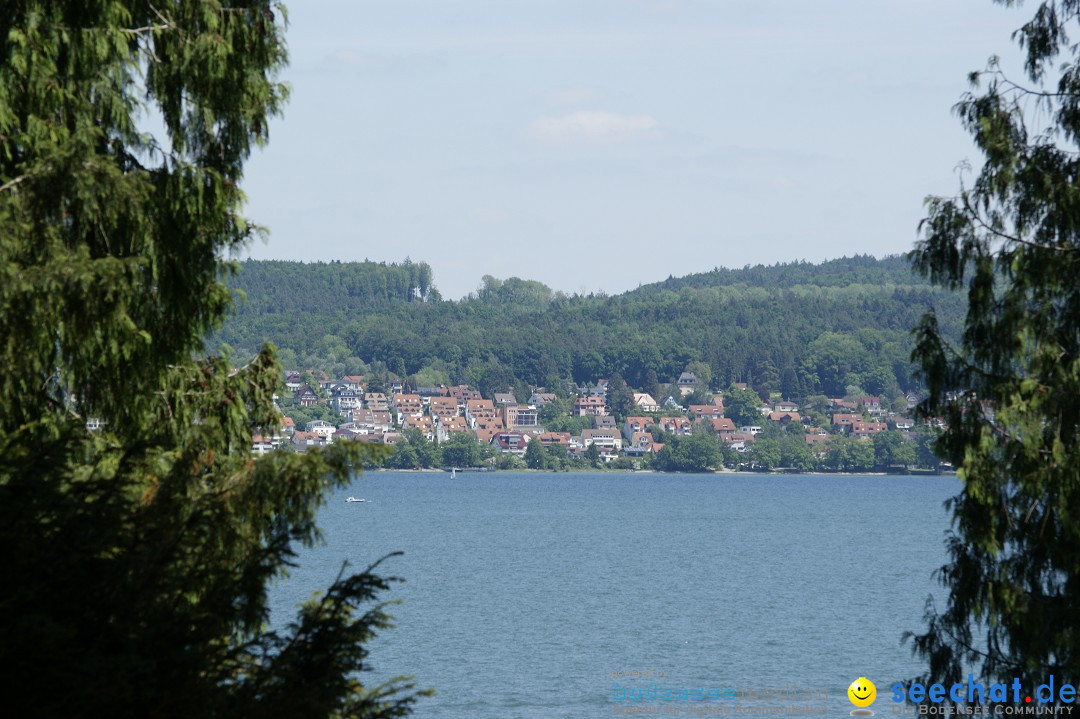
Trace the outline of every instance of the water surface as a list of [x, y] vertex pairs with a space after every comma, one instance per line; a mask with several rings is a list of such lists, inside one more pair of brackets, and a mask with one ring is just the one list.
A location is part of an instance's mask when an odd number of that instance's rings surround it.
[[[828, 691], [828, 715], [848, 715], [847, 684], [864, 675], [878, 687], [877, 715], [892, 713], [889, 685], [922, 669], [899, 639], [904, 630], [918, 630], [928, 594], [942, 595], [930, 574], [946, 560], [942, 540], [949, 523], [941, 503], [960, 488], [952, 477], [494, 473], [490, 474], [370, 473], [334, 497], [319, 515], [327, 545], [306, 551], [291, 579], [274, 589], [275, 621], [290, 607], [333, 580], [345, 560], [360, 568], [394, 550], [405, 553], [384, 563], [383, 572], [407, 579], [391, 595], [405, 602], [392, 610], [398, 625], [372, 645], [376, 677], [407, 673], [438, 694], [418, 704], [416, 717], [595, 717], [612, 715], [622, 703], [613, 701], [616, 687], [661, 685], [787, 689]], [[665, 677], [613, 677], [613, 672], [664, 671]], [[791, 704], [786, 695], [738, 704]], [[346, 504], [348, 495], [364, 496], [371, 502]]]

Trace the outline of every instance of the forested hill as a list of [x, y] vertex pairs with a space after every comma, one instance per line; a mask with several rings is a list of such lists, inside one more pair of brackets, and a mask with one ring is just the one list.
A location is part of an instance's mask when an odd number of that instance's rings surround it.
[[777, 290], [803, 286], [830, 287], [845, 287], [853, 285], [875, 285], [879, 287], [905, 285], [926, 286], [926, 281], [911, 271], [910, 263], [900, 255], [888, 256], [880, 260], [868, 255], [856, 255], [814, 264], [803, 261], [770, 265], [746, 266], [740, 269], [719, 268], [678, 278], [670, 277], [664, 281], [643, 286], [635, 293], [646, 294], [664, 290], [678, 290], [685, 287], [696, 288], [735, 286]]
[[237, 302], [235, 311], [240, 317], [294, 310], [297, 300], [301, 300], [308, 311], [370, 310], [396, 303], [416, 300], [437, 301], [439, 296], [432, 284], [432, 270], [425, 262], [415, 263], [407, 259], [401, 264], [362, 262], [307, 263], [284, 261], [249, 261], [242, 263], [240, 277], [230, 281], [230, 285], [246, 293], [246, 301]]
[[247, 296], [213, 342], [224, 342], [243, 354], [254, 350], [265, 340], [276, 344], [287, 367], [324, 369], [332, 374], [386, 372], [413, 377], [418, 385], [465, 382], [486, 391], [531, 383], [551, 386], [566, 378], [587, 382], [619, 372], [632, 387], [661, 391], [657, 384], [672, 381], [690, 362], [704, 363], [716, 388], [738, 380], [798, 397], [814, 394], [842, 395], [852, 386], [885, 397], [914, 387], [910, 372], [911, 329], [930, 305], [937, 307], [944, 326], [957, 333], [963, 297], [932, 288], [911, 272], [904, 258], [858, 256], [815, 265], [803, 262], [712, 271], [658, 282], [617, 296], [565, 295], [535, 281], [484, 277], [476, 293], [461, 301], [441, 301], [426, 264], [244, 262], [231, 284]]

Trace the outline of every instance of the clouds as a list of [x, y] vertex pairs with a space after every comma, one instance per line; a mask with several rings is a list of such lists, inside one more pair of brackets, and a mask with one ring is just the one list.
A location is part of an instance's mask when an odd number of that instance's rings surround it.
[[644, 138], [657, 134], [659, 130], [659, 122], [652, 115], [632, 115], [600, 111], [578, 111], [560, 116], [543, 116], [535, 119], [526, 126], [525, 131], [528, 136], [541, 141], [551, 143], [591, 142], [615, 143]]

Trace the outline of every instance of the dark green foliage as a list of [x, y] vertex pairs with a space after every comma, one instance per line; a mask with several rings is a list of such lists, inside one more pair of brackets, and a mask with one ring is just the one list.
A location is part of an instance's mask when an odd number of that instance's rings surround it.
[[480, 445], [473, 436], [467, 433], [456, 433], [448, 438], [440, 447], [442, 455], [442, 464], [447, 467], [458, 467], [462, 468], [480, 466], [486, 464], [492, 453], [489, 445]]
[[452, 380], [504, 391], [523, 381], [555, 389], [565, 377], [583, 383], [620, 374], [632, 389], [645, 389], [662, 403], [659, 382], [672, 382], [690, 365], [714, 388], [742, 381], [791, 395], [822, 392], [842, 397], [848, 384], [914, 388], [910, 374], [911, 328], [933, 301], [944, 307], [947, 329], [958, 331], [959, 299], [929, 286], [900, 258], [859, 257], [815, 265], [803, 263], [739, 270], [723, 270], [647, 286], [615, 297], [565, 296], [524, 280], [487, 278], [478, 295], [459, 302], [420, 302], [389, 295], [369, 304], [342, 298], [342, 288], [379, 283], [373, 278], [385, 273], [387, 285], [404, 273], [401, 267], [369, 263], [317, 264], [245, 262], [233, 282], [252, 306], [228, 322], [217, 338], [236, 348], [253, 349], [270, 340], [294, 353], [300, 366], [338, 372], [357, 360], [370, 364], [403, 361], [403, 373], [411, 375], [439, 362]]
[[670, 437], [664, 447], [656, 457], [654, 467], [666, 471], [703, 472], [723, 465], [718, 440], [706, 431], [701, 431], [689, 436]]
[[366, 313], [398, 303], [430, 300], [432, 273], [427, 263], [414, 263], [408, 260], [402, 263], [349, 262], [305, 263], [282, 261], [247, 261], [240, 265], [241, 279], [236, 286], [243, 291], [244, 297], [237, 304], [237, 317], [291, 313], [300, 297], [306, 312], [319, 313], [360, 311]]
[[601, 460], [599, 451], [595, 443], [593, 443], [588, 446], [583, 454], [583, 458], [590, 467], [596, 468], [600, 466]]
[[619, 373], [615, 372], [611, 377], [608, 384], [607, 401], [610, 412], [618, 422], [624, 422], [626, 417], [634, 414], [636, 407], [634, 403], [633, 392]]
[[930, 393], [921, 411], [943, 417], [947, 426], [936, 445], [941, 457], [956, 466], [964, 488], [950, 503], [954, 532], [948, 542], [950, 560], [939, 576], [950, 592], [944, 607], [928, 607], [926, 632], [914, 638], [914, 648], [928, 663], [926, 676], [946, 684], [963, 679], [971, 669], [979, 681], [1008, 681], [1015, 676], [1027, 688], [1054, 677], [1080, 677], [1080, 401], [1080, 196], [1076, 179], [1080, 174], [1080, 70], [1076, 42], [1078, 0], [1040, 2], [1031, 21], [1016, 33], [1025, 53], [1029, 88], [1006, 76], [993, 60], [985, 72], [972, 74], [976, 87], [955, 109], [986, 161], [972, 183], [953, 198], [932, 198], [913, 261], [936, 284], [966, 291], [967, 311], [964, 333], [958, 346], [943, 337], [939, 318], [930, 313], [919, 327], [916, 355]]
[[[272, 349], [264, 348], [240, 368], [219, 357], [194, 358], [206, 333], [219, 327], [230, 300], [220, 260], [258, 233], [240, 214], [243, 163], [285, 98], [275, 77], [285, 61], [282, 8], [260, 0], [232, 4], [187, 0], [156, 4], [102, 0], [5, 2], [0, 13], [0, 352], [0, 657], [6, 711], [16, 716], [205, 717], [385, 717], [406, 715], [413, 698], [406, 685], [365, 686], [366, 644], [389, 619], [375, 598], [390, 582], [368, 571], [342, 578], [279, 631], [268, 631], [267, 585], [293, 562], [295, 546], [316, 541], [315, 511], [330, 491], [349, 482], [355, 466], [370, 453], [358, 444], [328, 451], [251, 457], [252, 432], [278, 426], [272, 399], [281, 377]], [[143, 104], [160, 115], [164, 130], [155, 138], [135, 126]], [[86, 429], [90, 418], [105, 422], [98, 433]]]
[[732, 387], [724, 395], [724, 402], [725, 416], [732, 419], [736, 426], [760, 425], [764, 420], [759, 408], [762, 404], [757, 394], [751, 390]]
[[549, 468], [551, 458], [547, 450], [539, 440], [533, 439], [527, 446], [524, 457], [524, 461], [527, 467], [531, 469], [545, 469]]

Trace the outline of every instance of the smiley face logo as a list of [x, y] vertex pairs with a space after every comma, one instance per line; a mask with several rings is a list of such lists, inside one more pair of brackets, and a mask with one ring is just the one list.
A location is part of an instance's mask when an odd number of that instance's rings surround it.
[[876, 697], [876, 688], [874, 684], [863, 676], [852, 682], [848, 689], [848, 697], [852, 704], [861, 708], [866, 707], [873, 703]]

